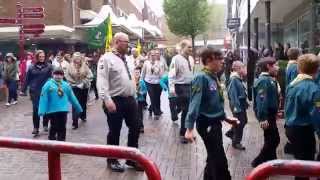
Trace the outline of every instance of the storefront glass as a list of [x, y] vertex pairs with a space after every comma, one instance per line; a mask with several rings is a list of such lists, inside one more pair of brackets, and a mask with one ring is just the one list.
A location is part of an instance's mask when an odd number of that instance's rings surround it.
[[299, 47], [306, 52], [310, 52], [311, 42], [311, 29], [312, 19], [310, 11], [309, 12], [299, 18]]
[[295, 21], [293, 22], [286, 27], [285, 26], [284, 33], [284, 43], [290, 43], [291, 47], [297, 47], [298, 45], [298, 40], [297, 21]]

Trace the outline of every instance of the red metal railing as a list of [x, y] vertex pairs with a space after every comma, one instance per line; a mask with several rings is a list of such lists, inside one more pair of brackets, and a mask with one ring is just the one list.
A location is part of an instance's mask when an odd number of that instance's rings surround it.
[[249, 175], [246, 179], [249, 180], [264, 180], [271, 176], [276, 175], [286, 175], [302, 177], [320, 177], [320, 162], [313, 161], [291, 160], [274, 160], [262, 164], [255, 168]]
[[161, 176], [159, 170], [156, 165], [137, 149], [133, 148], [115, 146], [97, 145], [78, 143], [61, 142], [55, 141], [37, 140], [14, 138], [0, 137], [0, 148], [12, 148], [28, 150], [40, 151], [44, 151], [48, 152], [48, 160], [49, 180], [61, 180], [60, 154], [72, 154], [92, 156], [103, 157], [109, 157], [121, 159], [126, 159], [135, 161], [139, 163], [145, 170], [145, 172], [149, 180], [161, 180]]

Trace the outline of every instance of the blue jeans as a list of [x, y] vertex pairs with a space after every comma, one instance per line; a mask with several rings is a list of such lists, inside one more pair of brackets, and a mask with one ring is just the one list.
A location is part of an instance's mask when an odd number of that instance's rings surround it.
[[11, 103], [13, 101], [17, 101], [17, 81], [15, 80], [6, 80], [6, 86], [7, 84], [9, 94], [8, 99], [8, 103]]

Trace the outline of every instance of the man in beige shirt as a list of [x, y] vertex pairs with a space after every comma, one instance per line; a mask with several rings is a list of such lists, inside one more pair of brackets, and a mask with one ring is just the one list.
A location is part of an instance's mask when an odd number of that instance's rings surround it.
[[[107, 145], [119, 145], [120, 134], [123, 118], [129, 130], [127, 146], [138, 148], [139, 130], [139, 123], [137, 117], [137, 104], [135, 98], [135, 85], [133, 79], [133, 71], [129, 69], [125, 55], [128, 48], [129, 39], [127, 35], [123, 33], [116, 33], [113, 40], [113, 52], [107, 52], [99, 59], [97, 70], [97, 85], [99, 96], [103, 101], [103, 107], [104, 111], [107, 116], [107, 122], [109, 127], [109, 131], [107, 137]], [[124, 166], [120, 164], [117, 159], [107, 159], [108, 166], [112, 171], [119, 172], [124, 172]], [[142, 171], [141, 166], [134, 162], [129, 160], [125, 163], [138, 171]]]
[[192, 46], [191, 42], [187, 40], [183, 40], [180, 44], [181, 48], [181, 53], [173, 57], [170, 66], [168, 75], [169, 85], [169, 90], [172, 96], [177, 96], [177, 104], [178, 108], [182, 111], [181, 117], [180, 138], [181, 143], [186, 144], [188, 142], [184, 135], [186, 131], [185, 124], [185, 119], [188, 111], [189, 101], [191, 93], [191, 82], [193, 78], [194, 74], [194, 61], [192, 57]]

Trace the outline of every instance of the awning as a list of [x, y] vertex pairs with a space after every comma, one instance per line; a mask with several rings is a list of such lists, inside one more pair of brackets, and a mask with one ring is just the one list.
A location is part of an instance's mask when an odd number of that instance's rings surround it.
[[85, 10], [81, 9], [80, 12], [80, 19], [92, 20], [96, 17], [99, 15], [95, 12], [91, 10]]
[[98, 26], [99, 25], [105, 21], [108, 17], [110, 14], [112, 25], [113, 31], [116, 32], [122, 32], [127, 33], [130, 37], [135, 39], [142, 38], [142, 34], [137, 31], [129, 26], [126, 19], [123, 17], [117, 17], [113, 11], [111, 6], [109, 5], [103, 5], [100, 11], [91, 21], [80, 26], [75, 27], [77, 28], [84, 29]]
[[[45, 38], [45, 37], [52, 38], [58, 37], [61, 38], [67, 38], [71, 36], [75, 30], [75, 29], [62, 25], [46, 25], [45, 28], [44, 33], [40, 34], [40, 37]], [[17, 27], [0, 27], [1, 40], [5, 40], [14, 39], [14, 40], [19, 38], [19, 28]], [[25, 35], [28, 36], [32, 37], [32, 35]]]

